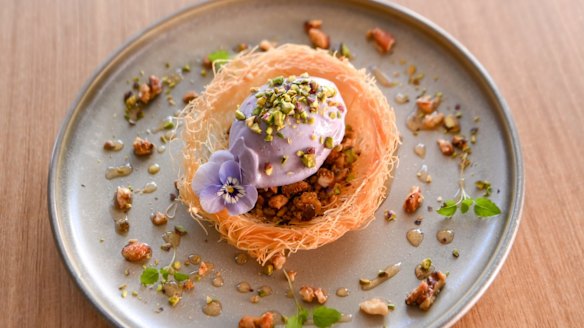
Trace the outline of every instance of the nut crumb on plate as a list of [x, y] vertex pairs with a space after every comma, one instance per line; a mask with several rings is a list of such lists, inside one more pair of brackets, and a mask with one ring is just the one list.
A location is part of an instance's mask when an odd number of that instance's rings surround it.
[[420, 187], [416, 186], [413, 186], [405, 201], [403, 205], [403, 208], [406, 213], [413, 213], [420, 207], [422, 203], [424, 198], [421, 191]]

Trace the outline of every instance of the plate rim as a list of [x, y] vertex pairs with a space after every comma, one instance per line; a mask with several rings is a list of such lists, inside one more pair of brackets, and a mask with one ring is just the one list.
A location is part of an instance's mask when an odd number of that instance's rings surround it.
[[[482, 84], [482, 89], [491, 93], [501, 121], [506, 127], [511, 164], [513, 198], [510, 202], [510, 209], [502, 235], [485, 269], [478, 278], [456, 303], [440, 316], [435, 326], [450, 327], [469, 311], [488, 289], [501, 269], [510, 252], [521, 222], [525, 189], [525, 173], [519, 135], [509, 107], [503, 96], [486, 70], [471, 52], [447, 32], [427, 18], [405, 6], [381, 0], [342, 0], [347, 4], [374, 7], [382, 10], [387, 14], [396, 15], [418, 25], [424, 33], [431, 33], [444, 46], [448, 46], [451, 53], [455, 53], [463, 60], [467, 70], [471, 71]], [[118, 326], [123, 326], [124, 320], [112, 314], [105, 305], [98, 301], [82, 279], [68, 248], [67, 242], [63, 236], [63, 219], [59, 217], [56, 200], [58, 188], [57, 179], [59, 168], [64, 156], [63, 143], [70, 132], [74, 119], [82, 110], [81, 106], [85, 98], [89, 96], [92, 85], [109, 69], [124, 52], [136, 46], [154, 30], [192, 11], [203, 11], [213, 7], [234, 3], [240, 3], [247, 0], [198, 0], [192, 4], [184, 6], [172, 13], [156, 20], [129, 37], [99, 64], [87, 79], [69, 107], [60, 127], [52, 150], [48, 173], [48, 208], [52, 234], [61, 258], [70, 276], [90, 304], [112, 324]]]

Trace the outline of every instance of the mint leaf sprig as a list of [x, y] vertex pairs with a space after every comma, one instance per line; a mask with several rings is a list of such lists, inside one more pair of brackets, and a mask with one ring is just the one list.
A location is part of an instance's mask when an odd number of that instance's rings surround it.
[[[314, 309], [312, 313], [312, 319], [315, 326], [322, 328], [330, 327], [341, 320], [342, 314], [338, 310], [324, 306], [319, 306]], [[297, 310], [297, 314], [287, 317], [286, 318], [286, 328], [302, 328], [307, 321], [310, 313], [301, 305], [296, 297], [292, 283], [292, 282], [284, 268], [283, 272], [288, 282], [290, 290], [292, 291]]]
[[[173, 255], [171, 260], [168, 266], [163, 267], [159, 269], [156, 267], [149, 267], [145, 268], [140, 277], [140, 281], [144, 286], [152, 285], [156, 283], [160, 280], [163, 282], [167, 282], [170, 274], [176, 282], [182, 282], [190, 278], [190, 276], [175, 269], [171, 267], [175, 261], [176, 257], [176, 249], [173, 244]], [[162, 279], [159, 277], [162, 276]]]
[[463, 214], [469, 211], [470, 207], [474, 205], [473, 209], [475, 214], [479, 217], [491, 217], [500, 214], [501, 212], [500, 208], [497, 205], [487, 198], [483, 197], [474, 198], [461, 196], [458, 201], [454, 200], [448, 200], [444, 202], [441, 208], [437, 210], [437, 213], [446, 217], [452, 217], [456, 212], [459, 207]]
[[[441, 208], [436, 211], [437, 213], [446, 217], [452, 217], [457, 211], [459, 207], [462, 214], [467, 213], [474, 204], [474, 213], [479, 217], [485, 218], [495, 216], [501, 213], [501, 209], [492, 201], [485, 197], [472, 198], [465, 190], [464, 170], [468, 166], [469, 162], [467, 158], [468, 153], [464, 153], [459, 166], [460, 172], [458, 198], [447, 200], [443, 203]], [[490, 183], [488, 187], [490, 188]]]

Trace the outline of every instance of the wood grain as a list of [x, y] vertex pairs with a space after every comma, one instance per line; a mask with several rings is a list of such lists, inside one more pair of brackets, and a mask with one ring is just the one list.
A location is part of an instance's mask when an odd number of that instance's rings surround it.
[[[463, 43], [487, 68], [510, 105], [521, 137], [527, 185], [526, 199], [520, 231], [509, 257], [499, 276], [478, 303], [457, 325], [461, 327], [556, 327], [580, 326], [584, 321], [584, 290], [581, 286], [584, 242], [584, 147], [584, 111], [579, 104], [584, 85], [584, 2], [576, 0], [537, 1], [523, 0], [458, 1], [440, 0], [401, 0], [397, 2], [428, 17]], [[80, 87], [100, 63], [126, 39], [157, 19], [173, 12], [190, 2], [179, 0], [157, 1], [122, 1], [25, 0], [2, 2], [0, 13], [0, 154], [0, 200], [2, 277], [0, 287], [4, 294], [0, 301], [4, 314], [1, 326], [60, 326], [64, 327], [107, 326], [106, 322], [83, 296], [64, 268], [52, 237], [47, 208], [47, 174], [52, 146], [64, 116]]]

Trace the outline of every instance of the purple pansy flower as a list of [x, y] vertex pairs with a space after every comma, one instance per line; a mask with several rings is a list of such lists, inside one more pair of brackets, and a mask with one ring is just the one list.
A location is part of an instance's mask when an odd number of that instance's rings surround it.
[[258, 165], [258, 158], [256, 153], [250, 149], [246, 147], [242, 137], [231, 147], [230, 151], [224, 150], [217, 151], [211, 155], [208, 162], [199, 167], [192, 182], [192, 189], [199, 198], [202, 209], [209, 213], [216, 213], [226, 208], [230, 215], [236, 215], [248, 212], [254, 207], [258, 196], [255, 184], [259, 174], [257, 169]]

